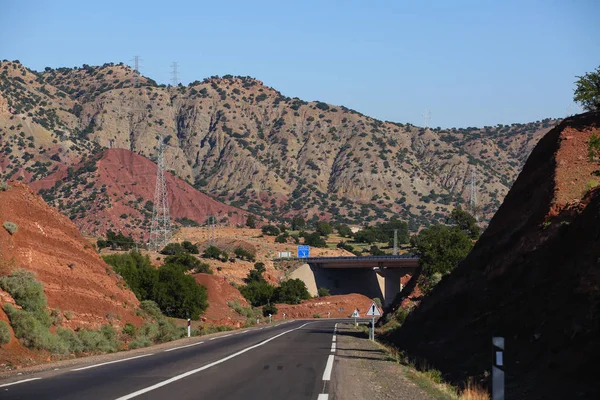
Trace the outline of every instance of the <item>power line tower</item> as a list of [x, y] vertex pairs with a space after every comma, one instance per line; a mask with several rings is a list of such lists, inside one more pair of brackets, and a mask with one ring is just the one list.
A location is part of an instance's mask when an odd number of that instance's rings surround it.
[[472, 171], [471, 178], [470, 199], [470, 205], [471, 211], [476, 219], [477, 221], [477, 201], [476, 180], [476, 176], [475, 171]]
[[210, 215], [208, 218], [209, 241], [210, 246], [214, 246], [216, 245], [215, 232], [215, 219], [214, 215]]
[[173, 62], [171, 65], [171, 71], [172, 79], [171, 77], [172, 86], [176, 87], [179, 83], [178, 72], [178, 64], [177, 62]]
[[426, 110], [423, 114], [424, 120], [424, 124], [425, 124], [424, 128], [427, 129], [429, 127], [429, 123], [431, 116], [431, 114], [429, 110]]
[[140, 68], [140, 63], [141, 59], [139, 55], [138, 57], [136, 54], [132, 60], [134, 64], [134, 83], [136, 87], [139, 86]]
[[393, 254], [394, 256], [398, 255], [398, 238], [397, 233], [398, 235], [398, 230], [396, 229], [394, 229], [394, 243]]
[[158, 142], [157, 176], [156, 181], [153, 212], [153, 216], [150, 237], [150, 248], [157, 250], [165, 246], [171, 238], [171, 226], [166, 183], [164, 172], [165, 168], [164, 155], [164, 151], [166, 145], [161, 135]]

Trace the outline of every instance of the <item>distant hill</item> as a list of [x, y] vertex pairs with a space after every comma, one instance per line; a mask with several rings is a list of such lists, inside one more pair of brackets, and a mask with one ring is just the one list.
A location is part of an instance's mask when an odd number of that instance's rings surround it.
[[36, 73], [15, 62], [3, 61], [0, 65], [0, 163], [4, 177], [18, 178], [27, 182], [42, 179], [50, 174], [81, 163], [84, 157], [90, 159], [106, 148], [125, 149], [154, 160], [158, 135], [166, 137], [170, 146], [166, 154], [166, 163], [169, 170], [198, 189], [232, 206], [277, 219], [300, 214], [306, 217], [361, 223], [397, 217], [410, 222], [411, 229], [442, 220], [455, 205], [469, 201], [471, 177], [475, 173], [480, 216], [487, 221], [496, 211], [534, 145], [558, 121], [548, 119], [527, 124], [446, 130], [421, 128], [408, 124], [379, 121], [344, 107], [286, 97], [252, 77], [214, 77], [177, 87], [158, 86], [150, 79], [139, 76], [127, 66], [110, 64], [94, 67], [48, 69]]

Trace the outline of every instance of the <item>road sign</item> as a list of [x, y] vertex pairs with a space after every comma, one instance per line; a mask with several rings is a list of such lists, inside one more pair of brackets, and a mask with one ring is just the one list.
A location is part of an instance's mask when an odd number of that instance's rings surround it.
[[366, 315], [369, 316], [381, 316], [381, 313], [375, 302], [373, 302], [369, 309], [369, 310]]
[[351, 317], [353, 318], [357, 318], [360, 317], [360, 314], [358, 310], [359, 309], [355, 309], [355, 310], [352, 315]]
[[309, 258], [310, 256], [310, 246], [306, 245], [301, 245], [299, 246], [298, 247], [298, 258]]

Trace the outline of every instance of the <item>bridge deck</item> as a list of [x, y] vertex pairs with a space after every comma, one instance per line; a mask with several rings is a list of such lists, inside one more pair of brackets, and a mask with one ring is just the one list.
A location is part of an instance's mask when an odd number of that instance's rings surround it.
[[337, 257], [320, 257], [298, 258], [279, 258], [274, 260], [294, 260], [301, 261], [322, 268], [416, 268], [419, 259], [416, 255], [408, 255], [388, 256], [359, 256]]

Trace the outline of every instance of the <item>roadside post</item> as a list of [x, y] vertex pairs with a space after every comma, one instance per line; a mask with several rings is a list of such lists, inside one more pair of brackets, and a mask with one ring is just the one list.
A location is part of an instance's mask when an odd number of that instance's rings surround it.
[[353, 319], [354, 317], [355, 327], [359, 326], [358, 325], [357, 322], [357, 318], [360, 317], [359, 310], [357, 309], [355, 309], [352, 315]]
[[191, 337], [191, 320], [189, 317], [187, 320], [187, 334], [188, 338]]
[[272, 321], [272, 314], [269, 314], [269, 323], [273, 322]]
[[327, 315], [328, 313], [328, 318], [330, 318], [330, 314], [332, 313], [328, 312]]
[[373, 302], [369, 309], [369, 310], [366, 315], [372, 317], [372, 321], [370, 333], [370, 340], [374, 341], [374, 328], [375, 316], [381, 316], [381, 313], [375, 302]]
[[285, 318], [286, 314], [284, 312], [283, 314], [283, 320], [285, 320]]
[[504, 337], [493, 337], [492, 339], [494, 350], [493, 360], [492, 377], [492, 400], [504, 400], [504, 384], [505, 378], [503, 354], [504, 353], [505, 343]]

